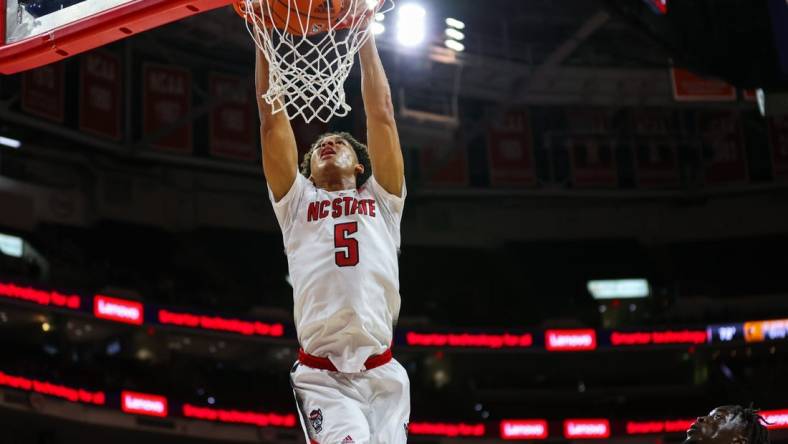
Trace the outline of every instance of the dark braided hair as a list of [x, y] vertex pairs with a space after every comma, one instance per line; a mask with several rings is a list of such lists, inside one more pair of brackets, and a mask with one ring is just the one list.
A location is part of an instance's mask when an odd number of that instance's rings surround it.
[[318, 137], [316, 141], [304, 155], [300, 168], [301, 174], [308, 178], [311, 176], [311, 158], [314, 150], [318, 148], [320, 143], [325, 137], [336, 136], [343, 138], [349, 143], [355, 152], [359, 163], [364, 166], [364, 172], [360, 174], [356, 177], [356, 184], [357, 188], [363, 186], [372, 174], [372, 167], [370, 158], [368, 148], [353, 137], [350, 133], [344, 132], [328, 132]]
[[749, 444], [769, 444], [768, 429], [766, 426], [766, 420], [759, 414], [759, 410], [755, 409], [751, 406], [747, 408], [737, 405], [735, 406], [727, 406], [724, 408], [728, 410], [736, 417], [741, 416], [744, 421], [746, 435]]

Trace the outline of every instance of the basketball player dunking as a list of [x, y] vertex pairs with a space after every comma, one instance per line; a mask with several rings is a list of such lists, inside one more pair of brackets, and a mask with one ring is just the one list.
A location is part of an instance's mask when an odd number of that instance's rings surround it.
[[362, 92], [367, 120], [368, 149], [346, 133], [331, 133], [320, 136], [304, 157], [299, 173], [297, 148], [291, 125], [285, 113], [272, 114], [272, 108], [260, 97], [267, 91], [269, 70], [264, 56], [258, 50], [256, 66], [257, 91], [263, 149], [263, 167], [275, 213], [281, 228], [294, 290], [294, 318], [300, 345], [299, 358], [291, 372], [291, 380], [305, 433], [310, 443], [333, 444], [368, 443], [406, 443], [410, 408], [409, 383], [406, 371], [392, 356], [389, 348], [400, 307], [398, 272], [398, 251], [400, 244], [400, 225], [405, 197], [404, 168], [389, 86], [374, 40], [370, 38], [359, 52], [362, 75]]

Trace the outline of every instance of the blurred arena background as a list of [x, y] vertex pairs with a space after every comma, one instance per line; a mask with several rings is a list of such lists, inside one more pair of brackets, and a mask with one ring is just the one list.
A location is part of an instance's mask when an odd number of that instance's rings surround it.
[[[412, 380], [411, 442], [429, 443], [490, 443], [513, 439], [559, 442], [601, 439], [625, 443], [681, 442], [691, 420], [720, 404], [755, 404], [771, 422], [771, 442], [788, 442], [788, 182], [788, 6], [784, 0], [401, 0], [394, 11], [373, 24], [392, 87], [406, 162], [409, 203], [404, 215], [401, 265], [402, 309], [393, 350]], [[258, 124], [252, 88], [253, 47], [244, 25], [229, 7], [222, 7], [104, 45], [42, 67], [0, 77], [0, 444], [261, 442], [286, 444], [303, 442], [287, 377], [297, 353], [286, 261], [259, 165]], [[18, 16], [41, 18], [94, 1], [7, 1], [0, 64], [14, 62], [4, 51], [26, 30], [10, 26]], [[346, 85], [355, 112], [328, 125], [295, 123], [301, 150], [326, 129], [364, 134], [357, 74]], [[46, 35], [30, 37], [49, 52]]]

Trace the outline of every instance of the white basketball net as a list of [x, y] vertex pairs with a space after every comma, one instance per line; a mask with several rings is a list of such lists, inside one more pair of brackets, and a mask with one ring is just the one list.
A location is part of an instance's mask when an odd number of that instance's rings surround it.
[[[259, 14], [247, 15], [247, 28], [254, 41], [269, 62], [269, 89], [262, 97], [272, 108], [273, 113], [285, 111], [290, 120], [300, 115], [307, 123], [315, 119], [326, 123], [333, 117], [343, 117], [352, 109], [347, 103], [343, 86], [354, 64], [354, 56], [371, 35], [369, 24], [374, 21], [375, 13], [383, 13], [393, 8], [393, 1], [386, 11], [381, 11], [382, 0], [344, 0], [347, 5], [339, 17], [331, 17], [329, 10], [328, 29], [315, 33], [323, 21], [318, 22], [298, 14], [288, 14], [287, 22], [290, 32], [267, 25]], [[273, 17], [270, 0], [241, 0], [247, 11], [262, 11], [264, 16]], [[278, 0], [288, 5], [288, 10], [296, 8], [295, 0]], [[318, 0], [309, 0], [310, 5], [314, 1], [316, 5]]]

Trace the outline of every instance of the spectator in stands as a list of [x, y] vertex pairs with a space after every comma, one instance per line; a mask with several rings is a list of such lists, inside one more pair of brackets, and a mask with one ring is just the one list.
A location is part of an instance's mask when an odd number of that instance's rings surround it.
[[687, 437], [685, 444], [695, 443], [702, 444], [769, 444], [768, 430], [764, 424], [763, 418], [758, 414], [758, 410], [751, 408], [745, 408], [741, 406], [721, 406], [714, 409], [706, 416], [698, 417], [696, 421], [687, 431]]

